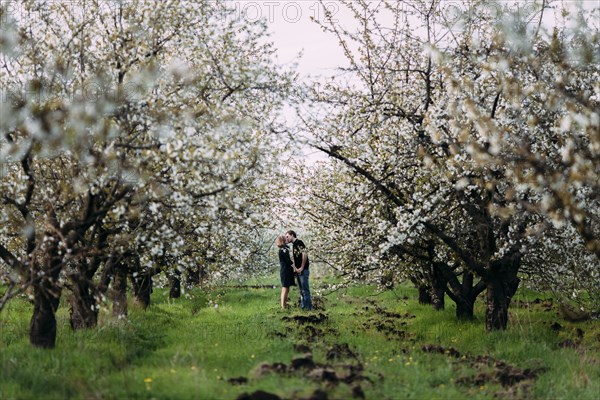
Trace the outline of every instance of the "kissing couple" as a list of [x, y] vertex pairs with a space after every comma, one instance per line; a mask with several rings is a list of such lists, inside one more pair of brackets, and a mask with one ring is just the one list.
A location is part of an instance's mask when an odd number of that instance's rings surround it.
[[[312, 304], [309, 285], [309, 266], [310, 264], [307, 250], [303, 241], [297, 238], [295, 231], [289, 230], [284, 234], [277, 237], [275, 243], [279, 249], [280, 275], [282, 289], [281, 294], [281, 307], [285, 309], [289, 306], [287, 305], [290, 286], [295, 286], [295, 280], [297, 279], [301, 297], [300, 305], [303, 310], [312, 310]], [[292, 243], [292, 248], [291, 255], [288, 244]]]

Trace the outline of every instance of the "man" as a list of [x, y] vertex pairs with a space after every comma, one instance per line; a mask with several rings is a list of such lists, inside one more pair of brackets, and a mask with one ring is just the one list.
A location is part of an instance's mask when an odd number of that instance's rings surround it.
[[297, 274], [300, 286], [301, 298], [301, 308], [304, 310], [312, 310], [312, 304], [309, 286], [309, 266], [310, 264], [306, 247], [303, 241], [297, 238], [296, 233], [292, 230], [288, 230], [285, 235], [287, 243], [292, 243], [293, 267]]

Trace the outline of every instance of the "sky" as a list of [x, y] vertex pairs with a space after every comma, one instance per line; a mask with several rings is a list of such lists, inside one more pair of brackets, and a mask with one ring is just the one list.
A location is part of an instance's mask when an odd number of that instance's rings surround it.
[[[264, 17], [272, 34], [271, 38], [277, 48], [279, 63], [286, 65], [298, 60], [298, 70], [302, 76], [313, 75], [329, 75], [335, 72], [335, 67], [339, 66], [344, 60], [343, 54], [336, 41], [331, 35], [323, 32], [317, 23], [311, 20], [311, 17], [321, 21], [325, 20], [323, 11], [318, 0], [228, 0], [233, 4], [236, 11], [243, 19], [251, 22]], [[332, 13], [334, 18], [350, 21], [350, 16], [337, 1], [325, 1], [325, 4]], [[298, 59], [299, 52], [303, 53], [302, 57]]]
[[[334, 21], [351, 30], [355, 28], [357, 23], [349, 10], [338, 0], [297, 0], [227, 0], [234, 9], [238, 17], [251, 23], [264, 18], [271, 33], [271, 38], [277, 50], [276, 63], [286, 66], [297, 63], [296, 69], [301, 79], [312, 80], [319, 80], [335, 75], [338, 67], [346, 64], [345, 56], [335, 37], [331, 33], [327, 33], [312, 19], [327, 23], [323, 6], [330, 12]], [[537, 26], [539, 15], [535, 7], [548, 0], [487, 0], [491, 12], [497, 12], [501, 7], [508, 6], [529, 20], [531, 24]], [[439, 4], [442, 15], [453, 29], [460, 29], [458, 21], [467, 14], [468, 0], [442, 0]], [[310, 148], [305, 148], [303, 157], [310, 161], [323, 161], [328, 157]], [[552, 12], [545, 11], [542, 26], [550, 27], [554, 24], [555, 16]], [[550, 0], [556, 5], [574, 9], [577, 0]], [[583, 8], [587, 10], [600, 7], [600, 0], [582, 0]], [[290, 124], [297, 125], [297, 118], [293, 110], [285, 109], [284, 116]], [[406, 6], [406, 20], [411, 21], [410, 7]], [[374, 5], [380, 0], [366, 0]]]
[[[318, 0], [227, 0], [235, 9], [239, 16], [250, 22], [265, 18], [272, 33], [272, 39], [278, 50], [279, 62], [285, 65], [294, 61], [298, 61], [298, 70], [302, 76], [329, 76], [335, 73], [335, 68], [345, 62], [344, 55], [335, 38], [330, 34], [323, 32], [319, 25], [310, 18], [325, 22], [325, 14], [321, 4]], [[531, 16], [535, 19], [535, 4], [541, 4], [543, 0], [489, 0], [490, 10], [500, 6], [509, 5], [525, 16]], [[451, 22], [460, 18], [465, 12], [468, 1], [460, 0], [444, 0], [440, 2], [441, 13]], [[323, 3], [335, 20], [346, 26], [353, 24], [353, 16], [338, 0], [323, 0]], [[600, 0], [581, 0], [585, 9], [600, 8]], [[562, 4], [572, 9], [577, 0], [552, 0], [558, 5]], [[546, 12], [543, 25], [551, 25], [553, 21], [553, 16]], [[298, 60], [297, 55], [303, 51], [302, 57]], [[379, 0], [366, 0], [376, 4]], [[410, 12], [407, 12], [407, 18], [410, 18]]]

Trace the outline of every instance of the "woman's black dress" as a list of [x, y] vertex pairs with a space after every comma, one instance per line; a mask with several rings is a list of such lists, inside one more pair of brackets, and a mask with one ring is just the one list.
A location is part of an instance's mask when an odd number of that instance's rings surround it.
[[280, 276], [281, 282], [282, 287], [289, 287], [295, 285], [294, 273], [288, 247], [284, 246], [279, 249], [280, 272]]

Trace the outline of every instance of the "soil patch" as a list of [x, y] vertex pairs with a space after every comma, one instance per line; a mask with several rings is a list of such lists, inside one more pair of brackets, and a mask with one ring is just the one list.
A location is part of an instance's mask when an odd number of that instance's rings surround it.
[[[277, 374], [291, 376], [299, 376], [325, 385], [325, 389], [341, 384], [345, 384], [351, 387], [353, 398], [361, 399], [365, 397], [362, 384], [374, 384], [374, 380], [365, 375], [365, 370], [355, 353], [347, 343], [331, 345], [327, 351], [327, 363], [319, 363], [314, 360], [311, 352], [304, 353], [293, 358], [289, 364], [279, 363], [262, 363], [256, 366], [249, 374], [252, 379], [259, 379], [269, 374]], [[327, 399], [327, 391], [320, 390], [313, 393], [308, 399]], [[228, 383], [235, 384], [247, 383], [248, 379], [244, 377], [228, 379]], [[244, 393], [243, 396], [267, 396], [271, 393]], [[263, 397], [244, 397], [240, 396], [237, 400], [256, 399]], [[305, 350], [308, 346], [300, 345], [294, 348]], [[381, 380], [384, 376], [378, 375]], [[350, 358], [352, 362], [348, 362]]]
[[533, 381], [542, 373], [548, 370], [546, 367], [530, 368], [523, 369], [486, 355], [480, 355], [474, 356], [466, 354], [463, 355], [455, 349], [451, 347], [445, 347], [433, 344], [422, 346], [422, 350], [427, 353], [443, 354], [456, 359], [453, 363], [457, 371], [461, 365], [466, 364], [477, 372], [472, 375], [464, 376], [457, 378], [456, 383], [469, 386], [480, 386], [497, 383], [509, 391], [504, 394], [508, 397], [513, 397], [519, 393], [524, 394], [528, 393], [530, 387]]
[[237, 400], [281, 400], [281, 397], [280, 397], [276, 395], [265, 391], [259, 390], [258, 390], [254, 392], [250, 394], [249, 394], [245, 392], [239, 395], [236, 399]]
[[459, 352], [455, 349], [451, 347], [445, 347], [437, 345], [432, 344], [428, 345], [424, 345], [421, 350], [427, 353], [433, 353], [444, 354], [457, 358], [461, 356], [460, 352]]
[[310, 347], [308, 345], [300, 343], [296, 343], [298, 344], [294, 344], [293, 349], [294, 347], [294, 351], [301, 353], [308, 353], [312, 352]]
[[320, 324], [325, 322], [329, 319], [328, 315], [321, 312], [317, 314], [301, 315], [286, 316], [282, 317], [282, 320], [287, 322], [292, 321], [301, 324], [305, 324], [309, 323], [316, 324]]
[[312, 301], [313, 310], [316, 311], [323, 311], [326, 309], [325, 306], [325, 298], [324, 298], [321, 296], [313, 296]]
[[369, 305], [363, 307], [361, 312], [354, 315], [361, 316], [368, 314], [366, 322], [362, 325], [365, 330], [374, 329], [384, 334], [390, 339], [404, 340], [409, 337], [409, 333], [400, 327], [405, 326], [408, 324], [407, 320], [414, 318], [416, 316], [408, 312], [403, 314], [389, 311], [381, 307], [373, 300], [367, 300]]
[[240, 376], [242, 377], [232, 378], [228, 379], [227, 382], [234, 385], [240, 385], [245, 384], [249, 381], [248, 380], [246, 377]]
[[356, 355], [349, 347], [348, 343], [336, 344], [335, 344], [327, 350], [326, 359], [330, 361], [338, 359], [337, 360], [346, 358], [350, 358], [357, 359]]
[[513, 301], [510, 303], [515, 305], [514, 306], [521, 308], [531, 308], [535, 307], [543, 311], [547, 312], [551, 311], [554, 307], [554, 303], [553, 299], [543, 299], [537, 298], [532, 301], [528, 302], [529, 301], [519, 300]]

